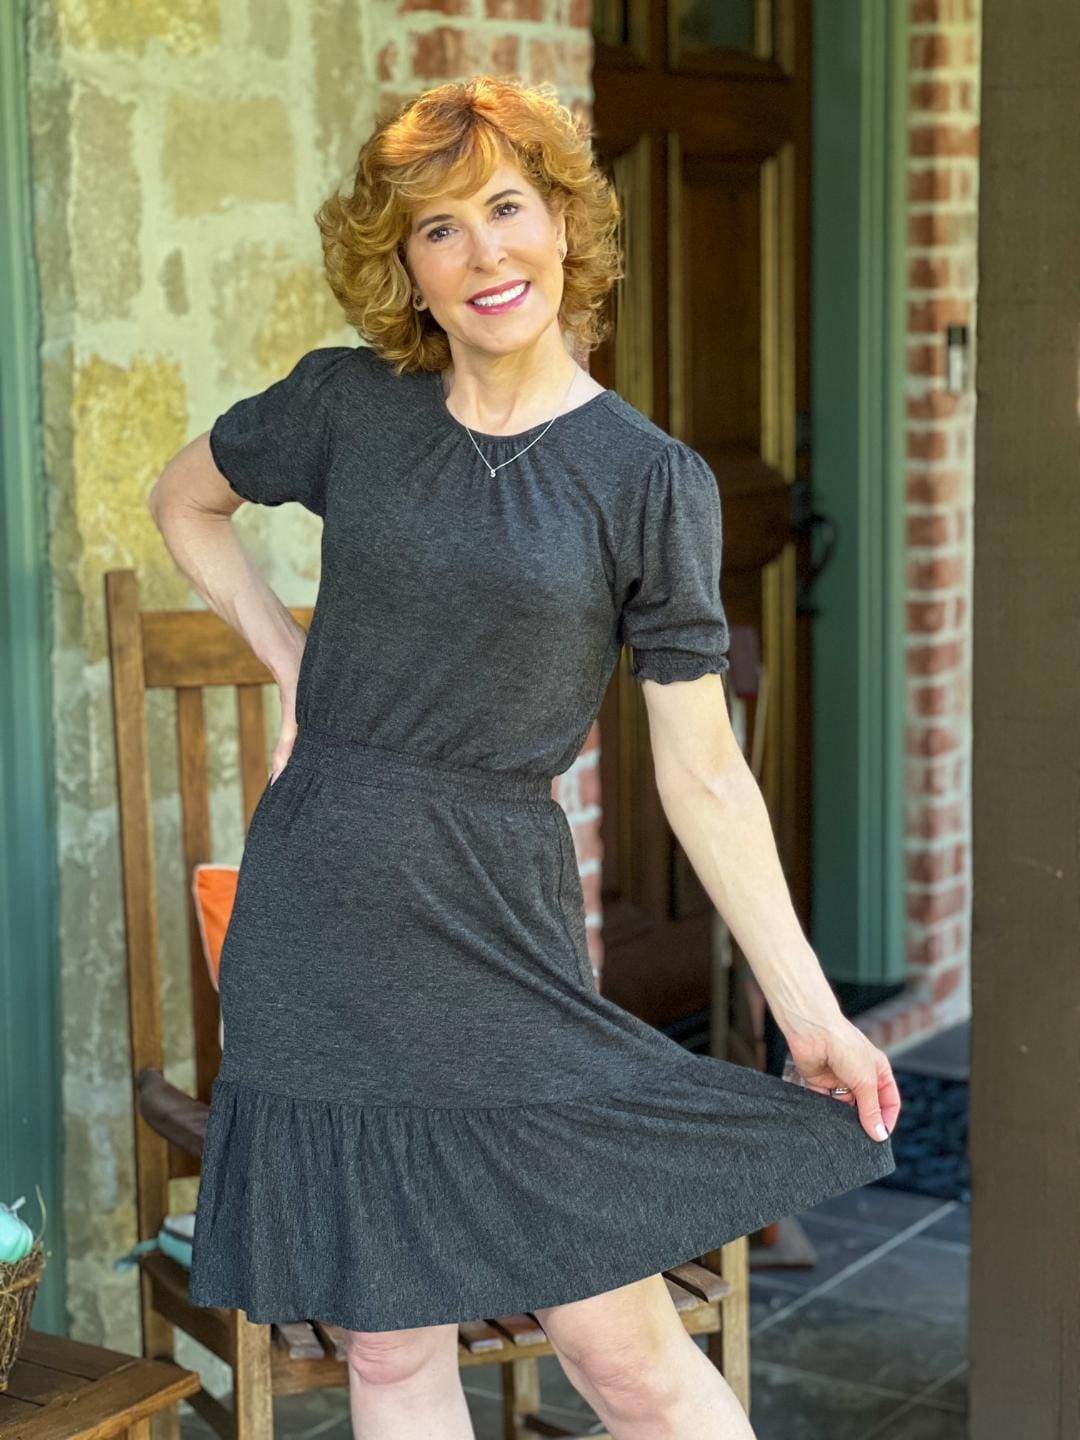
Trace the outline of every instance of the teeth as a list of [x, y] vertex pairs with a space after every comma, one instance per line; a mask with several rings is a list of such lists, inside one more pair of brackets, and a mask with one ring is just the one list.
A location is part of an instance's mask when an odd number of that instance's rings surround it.
[[483, 306], [490, 306], [505, 303], [521, 294], [526, 287], [524, 282], [499, 294], [480, 298], [471, 302], [476, 305]]

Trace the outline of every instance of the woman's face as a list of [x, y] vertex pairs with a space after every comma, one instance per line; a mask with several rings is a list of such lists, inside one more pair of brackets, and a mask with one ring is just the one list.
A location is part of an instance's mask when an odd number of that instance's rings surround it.
[[[444, 195], [415, 204], [405, 250], [408, 269], [429, 310], [451, 340], [493, 354], [504, 354], [531, 345], [546, 329], [556, 325], [564, 284], [560, 247], [565, 244], [565, 221], [561, 213], [550, 214], [541, 196], [515, 165], [501, 164], [479, 190], [465, 198]], [[475, 297], [487, 294], [490, 303], [486, 306]]]

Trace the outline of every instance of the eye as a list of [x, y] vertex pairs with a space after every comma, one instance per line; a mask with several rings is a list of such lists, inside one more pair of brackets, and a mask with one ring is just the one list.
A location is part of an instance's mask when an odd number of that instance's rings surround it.
[[[499, 214], [505, 211], [506, 207], [510, 207], [510, 214], [515, 213], [521, 209], [521, 203], [506, 199], [495, 207], [495, 213]], [[428, 229], [427, 238], [435, 243], [440, 243], [439, 239], [440, 233], [449, 229], [445, 224]]]

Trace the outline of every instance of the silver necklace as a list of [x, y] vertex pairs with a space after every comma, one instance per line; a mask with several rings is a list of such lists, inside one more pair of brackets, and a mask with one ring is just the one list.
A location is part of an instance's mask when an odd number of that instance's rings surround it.
[[[510, 463], [539, 441], [559, 416], [555, 415], [547, 424], [538, 436], [521, 450], [511, 457], [495, 466], [488, 460], [474, 438], [470, 429], [461, 422], [466, 430], [475, 448], [489, 471], [489, 476], [494, 477], [497, 470]], [[576, 380], [578, 371], [576, 367], [567, 391], [564, 396], [564, 405]]]

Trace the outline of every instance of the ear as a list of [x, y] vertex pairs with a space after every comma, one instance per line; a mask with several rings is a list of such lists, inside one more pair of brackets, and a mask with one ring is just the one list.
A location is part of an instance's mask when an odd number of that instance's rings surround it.
[[566, 224], [565, 203], [562, 199], [555, 203], [553, 218], [555, 227], [557, 244], [567, 244], [566, 233]]

